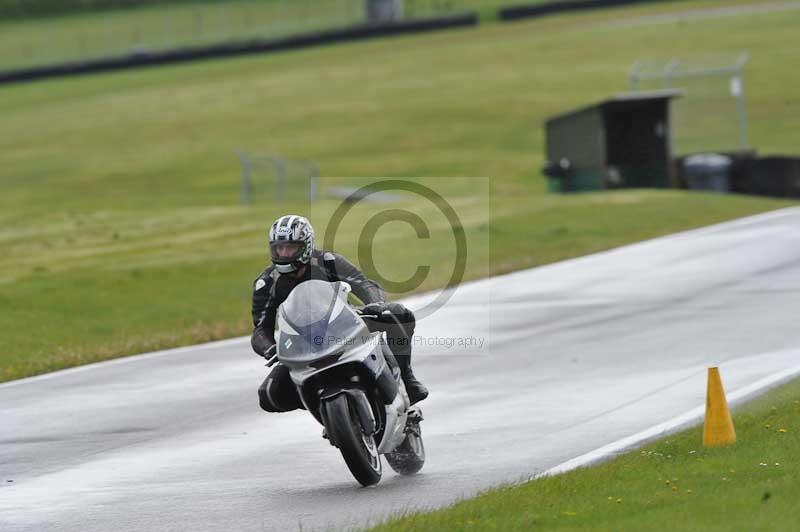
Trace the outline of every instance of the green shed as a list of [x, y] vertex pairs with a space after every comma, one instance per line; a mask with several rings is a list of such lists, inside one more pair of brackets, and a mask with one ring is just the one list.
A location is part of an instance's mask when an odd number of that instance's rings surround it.
[[543, 170], [548, 179], [548, 189], [553, 192], [591, 191], [612, 188], [669, 188], [672, 182], [672, 157], [670, 141], [670, 100], [684, 94], [679, 89], [620, 94], [609, 99], [550, 118], [546, 123], [547, 162]]

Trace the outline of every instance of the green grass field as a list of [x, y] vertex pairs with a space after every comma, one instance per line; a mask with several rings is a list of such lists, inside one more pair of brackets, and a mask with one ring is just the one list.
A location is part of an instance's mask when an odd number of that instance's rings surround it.
[[[616, 19], [716, 4], [712, 2], [683, 2], [627, 9], [352, 44], [273, 55], [215, 61], [2, 87], [0, 138], [0, 303], [0, 379], [5, 380], [138, 352], [248, 333], [250, 282], [265, 264], [264, 233], [272, 218], [289, 209], [309, 213], [321, 234], [337, 202], [239, 205], [238, 150], [281, 153], [289, 157], [314, 159], [329, 178], [349, 176], [486, 176], [492, 181], [489, 201], [465, 181], [438, 181], [469, 220], [471, 242], [489, 247], [467, 266], [468, 279], [555, 261], [675, 231], [793, 204], [764, 198], [710, 196], [673, 191], [631, 191], [563, 197], [546, 195], [539, 169], [543, 161], [543, 120], [550, 115], [624, 89], [629, 65], [637, 58], [746, 49], [753, 54], [748, 92], [752, 142], [764, 152], [793, 151], [799, 72], [786, 68], [794, 52], [784, 44], [793, 40], [800, 15], [798, 11], [675, 23], [644, 23], [618, 30]], [[382, 251], [377, 264], [384, 276], [405, 277], [422, 260], [432, 263], [432, 275], [420, 290], [443, 285], [453, 258], [434, 246], [418, 248], [408, 228], [388, 226], [378, 234]], [[374, 213], [374, 206], [358, 206], [336, 247], [352, 256], [359, 227]], [[448, 235], [447, 226], [434, 229], [432, 242]]]
[[546, 530], [551, 531], [640, 531], [661, 528], [677, 531], [797, 531], [800, 521], [800, 485], [797, 481], [800, 465], [796, 459], [800, 452], [800, 381], [794, 381], [733, 412], [738, 442], [729, 448], [702, 448], [702, 427], [686, 431], [629, 453], [599, 466], [577, 470], [558, 476], [540, 479], [515, 487], [500, 489], [429, 514], [414, 514], [389, 521], [371, 530], [408, 532], [477, 530], [494, 531]]

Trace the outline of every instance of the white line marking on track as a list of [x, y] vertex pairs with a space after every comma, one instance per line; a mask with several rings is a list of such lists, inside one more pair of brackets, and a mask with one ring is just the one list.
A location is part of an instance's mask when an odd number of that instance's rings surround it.
[[[633, 435], [616, 441], [555, 466], [529, 479], [534, 480], [538, 478], [558, 475], [572, 470], [597, 464], [610, 459], [622, 453], [632, 450], [650, 442], [698, 424], [703, 420], [705, 413], [705, 405], [695, 408], [683, 414]], [[771, 375], [728, 394], [727, 399], [730, 404], [739, 404], [756, 397], [800, 375], [800, 365], [798, 365]]]

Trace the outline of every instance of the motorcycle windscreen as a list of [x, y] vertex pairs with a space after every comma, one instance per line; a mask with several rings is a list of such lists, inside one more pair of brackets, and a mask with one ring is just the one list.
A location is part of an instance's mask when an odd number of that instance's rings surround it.
[[309, 280], [298, 285], [280, 307], [278, 315], [278, 335], [277, 350], [279, 360], [290, 363], [308, 363], [340, 351], [345, 351], [361, 346], [370, 341], [370, 335], [365, 323], [347, 303], [348, 288], [340, 282], [332, 283], [319, 280]]

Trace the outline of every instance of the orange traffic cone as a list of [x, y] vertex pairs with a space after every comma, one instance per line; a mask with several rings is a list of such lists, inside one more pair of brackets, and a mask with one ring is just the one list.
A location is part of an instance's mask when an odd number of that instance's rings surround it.
[[703, 445], [707, 447], [712, 446], [723, 446], [735, 443], [736, 439], [735, 431], [722, 384], [718, 367], [708, 368], [708, 376], [706, 406], [703, 439]]

